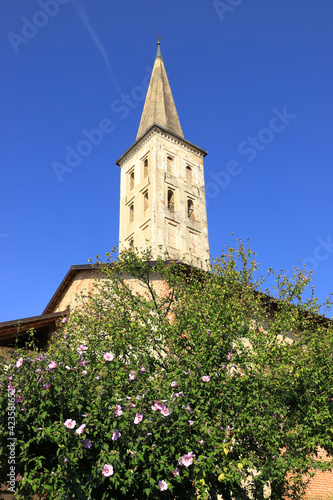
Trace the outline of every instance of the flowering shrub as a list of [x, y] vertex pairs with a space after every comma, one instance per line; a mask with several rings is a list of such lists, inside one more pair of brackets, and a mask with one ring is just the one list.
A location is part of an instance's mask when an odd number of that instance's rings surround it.
[[[65, 499], [216, 498], [220, 494], [227, 500], [233, 498], [263, 498], [265, 484], [270, 483], [272, 500], [280, 500], [289, 489], [289, 498], [300, 498], [303, 490], [302, 475], [313, 467], [330, 468], [333, 464], [316, 461], [313, 455], [318, 445], [332, 453], [333, 378], [332, 357], [333, 340], [331, 323], [316, 315], [315, 302], [300, 302], [299, 298], [307, 282], [300, 275], [290, 283], [280, 278], [281, 303], [260, 293], [253, 277], [255, 265], [241, 246], [242, 266], [237, 270], [234, 255], [223, 258], [208, 274], [175, 263], [167, 266], [158, 261], [154, 270], [168, 283], [168, 291], [160, 297], [154, 288], [149, 260], [142, 260], [133, 252], [123, 253], [113, 267], [102, 268], [109, 279], [95, 295], [89, 296], [82, 309], [72, 313], [66, 322], [61, 322], [46, 353], [38, 351], [32, 342], [23, 349], [18, 349], [9, 368], [3, 361], [0, 373], [1, 447], [1, 481], [5, 483], [8, 470], [7, 430], [3, 423], [7, 421], [7, 389], [14, 391], [16, 400], [17, 490], [20, 498], [27, 500], [37, 492], [40, 498]], [[137, 277], [147, 293], [137, 294], [121, 279], [124, 274]], [[285, 332], [294, 332], [294, 342], [285, 340]]]

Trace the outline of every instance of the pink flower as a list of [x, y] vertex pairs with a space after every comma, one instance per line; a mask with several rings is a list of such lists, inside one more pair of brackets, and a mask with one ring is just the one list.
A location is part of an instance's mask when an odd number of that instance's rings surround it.
[[115, 408], [115, 415], [117, 416], [121, 416], [123, 412], [122, 411], [122, 407], [120, 405], [116, 405]]
[[209, 382], [210, 381], [210, 377], [207, 375], [202, 377], [203, 382]]
[[198, 441], [200, 445], [203, 445], [204, 444], [204, 440], [203, 439], [199, 439]]
[[131, 380], [135, 380], [136, 378], [136, 372], [133, 370], [131, 370], [131, 373], [129, 375], [129, 379]]
[[174, 381], [172, 382], [171, 383], [171, 387], [177, 387], [178, 386], [178, 382]]
[[137, 413], [134, 420], [134, 424], [136, 424], [140, 423], [143, 419], [143, 415], [139, 413]]
[[114, 441], [115, 441], [121, 437], [121, 434], [119, 430], [117, 428], [114, 432], [113, 430], [112, 439]]
[[82, 424], [75, 432], [78, 434], [82, 434], [85, 428], [86, 424]]
[[103, 355], [105, 356], [103, 356], [106, 361], [112, 361], [114, 359], [114, 355], [110, 352], [108, 352]]
[[160, 480], [158, 484], [158, 487], [159, 485], [161, 491], [169, 489], [168, 488], [168, 483], [166, 481], [162, 480]]
[[8, 391], [11, 391], [14, 395], [16, 391], [16, 389], [13, 385], [12, 387], [11, 381], [8, 386]]
[[88, 347], [84, 345], [80, 345], [77, 349], [77, 352], [80, 354], [88, 349]]
[[70, 428], [68, 429], [73, 429], [76, 425], [76, 421], [71, 419], [67, 419], [64, 423], [65, 427]]
[[102, 473], [105, 477], [109, 477], [109, 476], [113, 475], [114, 471], [113, 466], [111, 465], [105, 464], [103, 468]]
[[168, 408], [164, 405], [163, 405], [161, 409], [161, 413], [163, 416], [167, 416], [170, 415], [170, 412]]
[[67, 318], [63, 318], [61, 322], [63, 323], [63, 324], [67, 322]]
[[50, 370], [53, 369], [57, 367], [57, 363], [55, 361], [51, 361], [48, 366], [48, 367]]
[[194, 424], [194, 421], [192, 420], [188, 420], [189, 424], [192, 425]]
[[173, 476], [177, 477], [175, 476], [179, 475], [179, 470], [177, 467], [176, 469], [172, 471]]
[[143, 366], [142, 365], [140, 371], [142, 372], [146, 372], [147, 371], [145, 367]]
[[16, 398], [16, 403], [20, 403], [23, 402], [24, 399], [22, 395], [18, 395]]
[[190, 453], [186, 454], [179, 458], [179, 464], [184, 466], [187, 467], [193, 464], [193, 459], [195, 456], [192, 452], [188, 452]]
[[83, 370], [82, 373], [82, 375], [87, 375], [88, 371], [87, 373], [87, 370]]
[[49, 389], [51, 386], [51, 381], [50, 383], [47, 379], [43, 385], [44, 390], [45, 389]]
[[15, 365], [17, 369], [18, 368], [21, 367], [23, 363], [23, 358], [21, 358], [23, 357], [19, 358]]
[[151, 406], [151, 407], [153, 411], [162, 410], [162, 408], [160, 404], [160, 402], [156, 402], [155, 404]]

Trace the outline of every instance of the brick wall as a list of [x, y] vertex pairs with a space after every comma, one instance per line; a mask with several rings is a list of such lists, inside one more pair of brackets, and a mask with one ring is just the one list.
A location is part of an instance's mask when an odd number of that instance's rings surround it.
[[[304, 497], [304, 500], [329, 500], [333, 499], [333, 472], [325, 472], [317, 471], [314, 477], [311, 479]], [[321, 460], [329, 461], [330, 459], [322, 449], [319, 453]]]

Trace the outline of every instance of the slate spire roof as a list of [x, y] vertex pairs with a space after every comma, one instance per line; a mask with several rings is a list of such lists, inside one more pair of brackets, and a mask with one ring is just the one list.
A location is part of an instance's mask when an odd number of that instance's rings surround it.
[[174, 101], [160, 50], [160, 43], [158, 40], [157, 45], [157, 53], [147, 93], [145, 102], [137, 135], [137, 139], [143, 135], [154, 123], [161, 126], [179, 136], [184, 137]]

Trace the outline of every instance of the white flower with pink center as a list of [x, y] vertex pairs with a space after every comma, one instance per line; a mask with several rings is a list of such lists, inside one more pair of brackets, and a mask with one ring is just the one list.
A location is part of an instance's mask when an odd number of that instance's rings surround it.
[[21, 367], [23, 363], [23, 358], [21, 358], [23, 357], [19, 358], [15, 365], [17, 369], [18, 368]]
[[193, 459], [195, 456], [192, 452], [188, 452], [190, 453], [186, 454], [179, 458], [179, 464], [184, 466], [187, 467], [193, 464]]
[[171, 383], [171, 387], [177, 387], [178, 386], [178, 382], [176, 381], [172, 381]]
[[143, 419], [143, 415], [139, 413], [137, 413], [134, 420], [134, 424], [136, 424], [140, 423]]
[[162, 407], [159, 402], [156, 402], [155, 404], [151, 406], [152, 410], [154, 411], [161, 410], [162, 408]]
[[88, 347], [84, 345], [80, 345], [77, 349], [77, 351], [80, 355], [81, 354], [88, 349]]
[[158, 487], [159, 485], [161, 491], [169, 489], [168, 488], [168, 483], [164, 480], [160, 480], [158, 484]]
[[69, 429], [73, 429], [76, 425], [76, 421], [71, 419], [67, 419], [64, 423], [65, 427], [67, 427]]
[[82, 434], [85, 428], [86, 424], [82, 424], [75, 432], [78, 434]]
[[131, 380], [135, 380], [136, 378], [136, 372], [133, 370], [131, 370], [131, 373], [129, 375], [129, 379]]
[[122, 415], [123, 411], [122, 413], [122, 407], [120, 405], [116, 405], [115, 408], [115, 414], [117, 417]]
[[210, 377], [207, 375], [202, 377], [203, 382], [209, 382], [210, 381]]
[[105, 464], [103, 468], [102, 473], [105, 477], [109, 477], [109, 476], [113, 475], [114, 471], [113, 466], [108, 464]]
[[111, 361], [115, 358], [114, 357], [113, 353], [109, 352], [108, 352], [106, 353], [105, 353], [103, 357], [105, 358], [103, 359], [107, 361]]
[[167, 416], [170, 415], [170, 411], [169, 410], [166, 406], [167, 405], [163, 405], [161, 408], [161, 413], [163, 416]]

